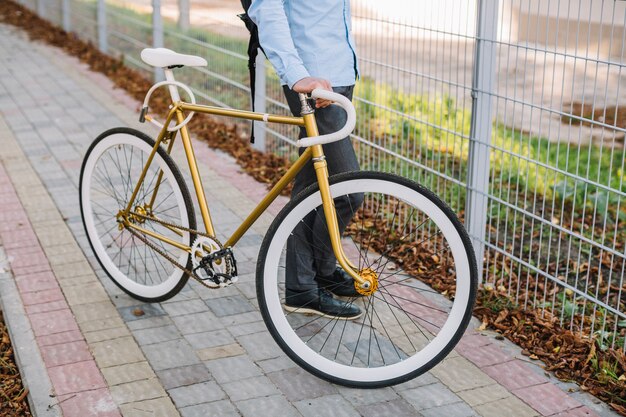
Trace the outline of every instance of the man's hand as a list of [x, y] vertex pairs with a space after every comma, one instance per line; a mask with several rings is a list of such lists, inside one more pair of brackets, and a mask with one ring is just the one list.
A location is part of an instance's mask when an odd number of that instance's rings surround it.
[[[293, 85], [293, 91], [300, 93], [311, 93], [314, 89], [319, 88], [331, 91], [333, 91], [330, 82], [326, 79], [314, 77], [307, 77], [300, 80]], [[329, 106], [332, 102], [327, 100], [321, 99], [316, 99], [316, 108], [323, 108]]]

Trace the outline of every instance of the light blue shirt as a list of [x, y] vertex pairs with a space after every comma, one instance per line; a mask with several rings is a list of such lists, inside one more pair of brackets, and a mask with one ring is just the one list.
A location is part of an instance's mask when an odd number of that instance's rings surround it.
[[358, 72], [354, 43], [350, 31], [350, 0], [253, 0], [247, 15], [258, 25], [260, 42], [268, 58], [278, 73], [282, 84], [292, 88], [295, 83], [303, 78], [310, 76], [327, 79], [334, 87], [354, 85]]

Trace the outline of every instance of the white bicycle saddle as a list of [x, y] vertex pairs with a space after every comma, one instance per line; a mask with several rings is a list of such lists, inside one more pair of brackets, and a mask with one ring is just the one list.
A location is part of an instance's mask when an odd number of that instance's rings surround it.
[[147, 64], [156, 67], [164, 68], [174, 66], [189, 66], [193, 67], [202, 66], [207, 66], [207, 61], [202, 57], [191, 55], [181, 54], [166, 48], [147, 48], [142, 50], [141, 55], [141, 59]]

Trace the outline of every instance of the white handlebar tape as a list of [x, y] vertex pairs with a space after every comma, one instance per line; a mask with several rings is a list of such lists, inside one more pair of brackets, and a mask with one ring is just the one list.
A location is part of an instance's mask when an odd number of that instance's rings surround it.
[[339, 130], [333, 133], [322, 135], [315, 137], [309, 137], [301, 139], [296, 142], [297, 146], [302, 147], [308, 147], [314, 145], [331, 143], [343, 139], [352, 133], [356, 123], [356, 111], [351, 101], [343, 95], [331, 91], [320, 89], [316, 89], [311, 92], [311, 97], [316, 99], [319, 98], [331, 101], [345, 110], [347, 114], [347, 120], [345, 125]]

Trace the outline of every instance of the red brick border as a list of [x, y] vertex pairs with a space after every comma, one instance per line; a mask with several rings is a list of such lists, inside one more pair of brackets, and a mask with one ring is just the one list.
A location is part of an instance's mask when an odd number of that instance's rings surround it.
[[10, 263], [17, 286], [45, 365], [64, 417], [122, 417], [107, 387], [105, 380], [88, 348], [42, 248], [31, 225], [26, 212], [4, 167], [0, 163], [0, 238]]

